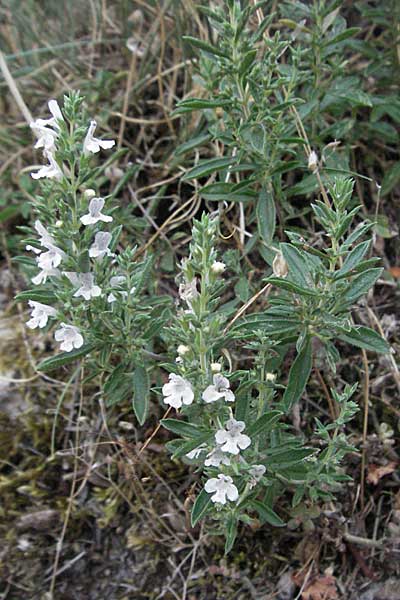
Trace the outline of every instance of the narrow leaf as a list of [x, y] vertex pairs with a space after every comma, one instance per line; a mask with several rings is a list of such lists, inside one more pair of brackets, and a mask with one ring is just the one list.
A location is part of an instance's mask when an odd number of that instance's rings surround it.
[[312, 347], [310, 338], [308, 338], [303, 346], [302, 350], [297, 356], [292, 365], [289, 374], [288, 383], [283, 398], [283, 404], [286, 411], [289, 411], [300, 398], [306, 386], [312, 367]]
[[38, 365], [37, 370], [43, 372], [47, 372], [71, 363], [95, 350], [99, 349], [98, 345], [93, 343], [91, 344], [89, 343], [82, 346], [81, 348], [73, 350], [70, 352], [63, 352], [53, 357], [44, 360]]
[[386, 340], [379, 335], [378, 333], [371, 329], [363, 326], [352, 327], [351, 331], [338, 335], [339, 339], [360, 348], [373, 351], [380, 353], [387, 353], [390, 351], [390, 347]]
[[273, 511], [273, 509], [268, 506], [264, 503], [258, 500], [251, 500], [250, 506], [255, 509], [258, 513], [260, 518], [263, 522], [267, 522], [272, 525], [277, 527], [281, 527], [285, 526], [285, 522]]
[[248, 428], [247, 433], [250, 437], [256, 436], [262, 433], [266, 433], [272, 430], [282, 415], [281, 411], [273, 410], [266, 413], [259, 418]]
[[226, 157], [222, 158], [215, 158], [207, 160], [201, 162], [193, 168], [188, 171], [182, 178], [182, 180], [196, 179], [202, 177], [204, 177], [226, 168], [230, 166], [234, 162], [234, 158], [230, 157]]
[[24, 300], [31, 300], [45, 304], [51, 305], [56, 302], [57, 302], [57, 298], [54, 293], [49, 290], [33, 289], [31, 290], [25, 290], [19, 293], [15, 296], [15, 300], [19, 301]]
[[161, 422], [164, 427], [171, 432], [181, 436], [193, 439], [197, 438], [201, 435], [205, 433], [205, 431], [197, 426], [187, 422], [175, 419], [162, 419]]
[[348, 303], [352, 303], [368, 292], [370, 288], [374, 285], [376, 281], [381, 274], [383, 270], [382, 268], [373, 268], [365, 271], [354, 277], [348, 288], [343, 295], [343, 300]]
[[260, 192], [257, 204], [256, 211], [258, 229], [260, 236], [269, 247], [271, 245], [274, 235], [276, 223], [276, 212], [274, 199], [271, 191], [267, 190], [265, 186]]
[[191, 514], [191, 523], [192, 527], [195, 527], [199, 520], [203, 518], [203, 517], [208, 511], [211, 506], [211, 495], [209, 494], [203, 489], [197, 497], [194, 503]]
[[215, 55], [226, 58], [227, 57], [226, 53], [206, 42], [202, 40], [189, 36], [182, 36], [182, 39], [187, 42], [203, 51], [213, 55]]
[[134, 392], [132, 401], [134, 412], [141, 426], [146, 419], [149, 401], [149, 393], [150, 387], [148, 374], [145, 367], [142, 365], [136, 365], [133, 375], [133, 390]]
[[236, 517], [234, 515], [230, 515], [227, 522], [226, 530], [225, 551], [225, 555], [229, 553], [233, 546], [237, 535], [238, 526]]
[[273, 285], [302, 296], [317, 296], [318, 292], [302, 287], [298, 285], [293, 282], [280, 278], [270, 277], [265, 280], [269, 282]]
[[312, 282], [312, 277], [310, 272], [308, 263], [302, 252], [293, 245], [285, 243], [281, 243], [280, 248], [285, 259], [288, 265], [289, 277], [298, 285], [305, 288], [309, 287]]

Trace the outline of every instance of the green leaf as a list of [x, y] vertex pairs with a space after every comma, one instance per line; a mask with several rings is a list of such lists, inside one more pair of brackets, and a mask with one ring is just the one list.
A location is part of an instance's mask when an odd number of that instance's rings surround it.
[[238, 526], [237, 519], [234, 515], [229, 515], [226, 526], [225, 552], [225, 555], [229, 553], [233, 546], [237, 535]]
[[318, 292], [302, 287], [292, 282], [282, 278], [274, 277], [270, 277], [264, 280], [269, 282], [273, 285], [302, 296], [317, 296]]
[[179, 156], [188, 152], [203, 145], [212, 139], [210, 134], [202, 134], [191, 139], [181, 144], [176, 148], [174, 152], [175, 156]]
[[309, 472], [309, 468], [307, 468], [307, 463], [301, 463], [301, 462], [289, 468], [279, 470], [280, 477], [281, 476], [292, 482], [300, 482], [307, 481], [308, 474]]
[[357, 326], [352, 328], [349, 332], [343, 333], [338, 336], [340, 340], [351, 344], [357, 347], [381, 353], [386, 353], [390, 352], [390, 346], [383, 337], [372, 329], [362, 326]]
[[191, 440], [184, 443], [178, 447], [176, 451], [174, 451], [172, 458], [179, 458], [185, 455], [193, 450], [203, 443], [207, 443], [214, 437], [214, 433], [206, 432], [198, 436], [195, 440]]
[[133, 375], [133, 392], [132, 406], [140, 425], [143, 425], [146, 419], [148, 410], [150, 386], [148, 374], [146, 368], [142, 365], [136, 365]]
[[281, 527], [285, 526], [285, 522], [266, 504], [258, 500], [253, 500], [248, 504], [258, 512], [260, 518], [263, 522], [267, 522], [272, 525], [277, 527]]
[[304, 344], [302, 349], [295, 359], [291, 367], [287, 385], [283, 398], [283, 405], [286, 411], [289, 411], [300, 398], [306, 386], [312, 367], [312, 351], [311, 340], [309, 337]]
[[384, 196], [390, 193], [394, 188], [400, 181], [400, 162], [396, 162], [391, 168], [387, 170], [383, 179], [382, 184], [381, 195]]
[[207, 160], [202, 161], [197, 165], [193, 168], [188, 171], [181, 179], [182, 180], [196, 179], [202, 177], [204, 177], [229, 167], [235, 161], [235, 157], [225, 157], [223, 158], [215, 158]]
[[303, 461], [310, 456], [316, 453], [316, 450], [312, 448], [293, 448], [288, 450], [284, 450], [280, 452], [276, 452], [265, 460], [264, 463], [267, 468], [280, 472], [280, 469], [286, 469]]
[[206, 432], [202, 429], [197, 426], [187, 422], [175, 419], [162, 419], [161, 424], [168, 430], [178, 435], [189, 438], [195, 439]]
[[251, 398], [251, 387], [245, 386], [240, 388], [236, 393], [235, 412], [235, 416], [236, 420], [242, 421], [246, 422], [247, 415], [250, 404]]
[[361, 273], [354, 278], [349, 285], [348, 289], [343, 293], [342, 299], [347, 303], [352, 303], [368, 292], [370, 288], [374, 285], [376, 281], [381, 274], [383, 270], [382, 268], [373, 268], [365, 271]]
[[210, 54], [222, 57], [227, 58], [227, 54], [219, 49], [204, 41], [190, 36], [182, 36], [182, 40], [189, 42], [193, 46], [201, 50]]
[[81, 348], [72, 350], [71, 352], [63, 352], [53, 357], [44, 360], [38, 365], [37, 370], [44, 372], [48, 372], [50, 371], [71, 363], [95, 350], [99, 350], [99, 344], [89, 343], [88, 344], [84, 344]]
[[[232, 104], [232, 100], [222, 99], [215, 99], [195, 98], [191, 98], [186, 100], [180, 101], [177, 105], [177, 109], [181, 108], [202, 109], [214, 108], [228, 106]], [[207, 137], [210, 137], [207, 133]]]
[[324, 47], [328, 47], [330, 46], [346, 40], [351, 37], [352, 37], [358, 33], [361, 29], [358, 27], [353, 27], [345, 30], [340, 33], [327, 41], [323, 44]]
[[127, 372], [130, 366], [124, 363], [114, 368], [114, 369], [105, 382], [104, 387], [105, 402], [107, 407], [110, 407], [118, 403], [123, 401], [130, 396], [133, 388], [132, 376], [132, 372]]
[[57, 298], [54, 293], [49, 290], [33, 289], [31, 290], [25, 290], [19, 293], [15, 296], [15, 300], [18, 301], [32, 300], [38, 302], [51, 305], [57, 302]]
[[199, 520], [202, 519], [211, 507], [211, 495], [209, 494], [203, 489], [197, 497], [194, 503], [191, 514], [191, 523], [192, 527], [195, 527]]
[[239, 185], [231, 183], [221, 182], [217, 182], [205, 186], [201, 188], [200, 193], [203, 198], [210, 201], [228, 201], [244, 202], [255, 199], [255, 192], [248, 187], [251, 182], [247, 185]]
[[285, 259], [288, 265], [288, 273], [290, 278], [298, 285], [304, 288], [308, 288], [313, 282], [308, 263], [303, 253], [293, 245], [285, 243], [281, 243], [280, 248]]
[[0, 223], [2, 223], [13, 217], [17, 215], [21, 212], [21, 210], [19, 206], [8, 206], [6, 207], [0, 211]]
[[266, 433], [272, 430], [282, 415], [282, 411], [273, 410], [266, 413], [256, 420], [253, 424], [249, 426], [247, 430], [247, 434], [251, 437], [257, 436], [261, 433]]
[[368, 240], [361, 243], [354, 247], [348, 255], [345, 260], [342, 267], [335, 273], [335, 279], [351, 271], [354, 267], [358, 265], [365, 255], [370, 245], [370, 241]]
[[272, 191], [264, 187], [260, 192], [256, 208], [257, 223], [260, 236], [269, 247], [273, 240], [276, 223], [276, 213], [275, 204]]

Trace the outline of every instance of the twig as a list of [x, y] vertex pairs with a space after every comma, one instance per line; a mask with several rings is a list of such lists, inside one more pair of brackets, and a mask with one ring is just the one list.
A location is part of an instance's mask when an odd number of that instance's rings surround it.
[[29, 125], [33, 120], [33, 118], [18, 89], [18, 88], [8, 68], [6, 61], [2, 52], [0, 50], [0, 69], [6, 82], [13, 97], [20, 110]]
[[[75, 496], [75, 490], [77, 481], [78, 463], [78, 455], [76, 452], [74, 459], [74, 467], [73, 469], [74, 477], [71, 484], [71, 489], [70, 493], [62, 530], [56, 548], [56, 554], [53, 566], [53, 571], [49, 591], [50, 598], [53, 598], [58, 570], [58, 566], [61, 554], [63, 543], [67, 529], [72, 510], [73, 503]], [[79, 427], [83, 404], [83, 368], [81, 369], [80, 386], [80, 397], [77, 421], [75, 440], [76, 447], [79, 447], [79, 441], [80, 431]]]
[[364, 409], [362, 447], [361, 471], [360, 478], [360, 502], [363, 510], [365, 505], [364, 495], [365, 479], [366, 457], [366, 441], [368, 430], [369, 401], [369, 372], [368, 361], [366, 351], [362, 348], [362, 357], [365, 375], [363, 383]]

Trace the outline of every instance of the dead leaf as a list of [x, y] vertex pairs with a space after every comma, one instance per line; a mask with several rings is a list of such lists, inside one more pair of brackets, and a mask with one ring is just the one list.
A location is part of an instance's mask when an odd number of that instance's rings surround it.
[[303, 600], [334, 600], [338, 598], [336, 584], [335, 579], [332, 575], [326, 574], [313, 579], [311, 582], [302, 592], [301, 596]]
[[400, 278], [400, 267], [394, 266], [389, 269], [389, 271], [394, 278]]
[[397, 464], [394, 460], [384, 465], [377, 465], [372, 463], [368, 466], [368, 470], [367, 481], [373, 485], [377, 485], [380, 479], [386, 475], [393, 473], [397, 469]]

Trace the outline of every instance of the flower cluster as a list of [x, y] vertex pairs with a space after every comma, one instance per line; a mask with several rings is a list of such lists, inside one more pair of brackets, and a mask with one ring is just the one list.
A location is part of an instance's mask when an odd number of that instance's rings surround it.
[[[232, 416], [214, 432], [212, 446], [203, 443], [186, 454], [187, 458], [191, 460], [198, 460], [201, 456], [204, 467], [221, 469], [221, 465], [228, 468], [232, 466], [231, 461], [238, 458], [241, 451], [247, 449], [251, 444], [251, 438], [243, 432], [245, 428], [245, 422], [234, 419]], [[191, 405], [195, 400], [195, 393], [191, 382], [179, 375], [173, 373], [169, 374], [169, 382], [163, 385], [162, 391], [164, 398], [164, 403], [176, 409]], [[205, 485], [205, 490], [209, 493], [214, 493], [211, 497], [212, 502], [224, 505], [227, 499], [231, 501], [236, 501], [240, 495], [230, 475], [219, 473], [217, 478], [210, 478]], [[207, 386], [200, 396], [205, 405], [218, 402], [231, 403], [235, 401], [235, 394], [230, 388], [230, 383], [227, 377], [219, 373], [213, 375], [213, 383]], [[253, 487], [265, 472], [265, 468], [262, 464], [247, 468], [250, 477], [249, 488]]]
[[[39, 272], [32, 278], [32, 283], [38, 287], [50, 280], [59, 280], [59, 288], [65, 287], [63, 281], [67, 280], [72, 287], [70, 297], [87, 302], [103, 296], [103, 291], [96, 281], [97, 264], [105, 257], [113, 257], [110, 247], [112, 236], [110, 232], [95, 228], [104, 223], [112, 223], [113, 217], [103, 213], [106, 199], [97, 196], [93, 189], [77, 190], [75, 184], [74, 166], [67, 164], [60, 158], [59, 143], [67, 138], [67, 123], [62, 111], [56, 100], [50, 100], [48, 104], [51, 115], [49, 119], [38, 119], [31, 123], [31, 128], [37, 139], [34, 148], [42, 149], [48, 164], [31, 173], [32, 178], [48, 180], [55, 179], [73, 198], [73, 202], [66, 202], [58, 208], [58, 212], [63, 212], [64, 220], [73, 224], [68, 233], [64, 230], [57, 230], [57, 224], [53, 225], [54, 233], [50, 233], [38, 218], [33, 225], [39, 238], [26, 246], [27, 250], [33, 252]], [[79, 327], [62, 319], [61, 325], [55, 332], [55, 340], [60, 343], [60, 349], [67, 352], [81, 348], [84, 343], [84, 338]], [[30, 329], [46, 327], [49, 318], [63, 317], [53, 306], [30, 300], [29, 302], [32, 312], [27, 325]], [[111, 147], [116, 143], [112, 140], [102, 140], [94, 137], [96, 122], [92, 119], [81, 144], [81, 161], [88, 160], [89, 155]], [[69, 271], [68, 267], [80, 266], [81, 259], [87, 252], [88, 258], [84, 262], [84, 269]], [[113, 288], [113, 281], [109, 281], [108, 287]], [[62, 229], [64, 221], [59, 221]], [[89, 265], [92, 258], [93, 265]]]

